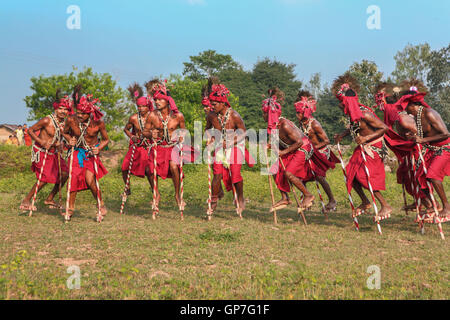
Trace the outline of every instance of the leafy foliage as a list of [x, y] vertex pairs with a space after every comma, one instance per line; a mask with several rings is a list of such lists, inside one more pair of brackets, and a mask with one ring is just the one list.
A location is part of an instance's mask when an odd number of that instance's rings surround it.
[[190, 56], [190, 62], [184, 62], [184, 68], [183, 75], [187, 76], [190, 80], [197, 81], [203, 79], [216, 75], [222, 71], [227, 70], [233, 69], [242, 70], [242, 66], [238, 63], [229, 55], [220, 54], [213, 50], [207, 50], [200, 53], [196, 56]]
[[116, 86], [116, 82], [109, 73], [105, 73], [101, 74], [93, 72], [92, 68], [85, 68], [79, 72], [74, 66], [72, 73], [59, 75], [32, 77], [31, 82], [32, 95], [24, 98], [26, 105], [30, 110], [28, 120], [37, 120], [53, 112], [52, 104], [58, 87], [65, 94], [70, 95], [73, 89], [76, 84], [81, 84], [83, 88], [83, 92], [93, 94], [94, 98], [98, 98], [101, 104], [101, 110], [105, 112], [104, 122], [112, 140], [119, 140], [122, 136], [121, 129], [124, 124], [124, 118], [133, 112], [127, 99], [124, 90]]

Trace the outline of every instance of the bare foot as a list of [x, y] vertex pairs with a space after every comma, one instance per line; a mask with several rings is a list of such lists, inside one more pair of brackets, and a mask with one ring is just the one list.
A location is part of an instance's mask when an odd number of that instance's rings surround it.
[[300, 204], [301, 209], [306, 210], [312, 206], [315, 198], [315, 196], [311, 194], [310, 196], [305, 196]]
[[392, 209], [390, 206], [385, 206], [381, 208], [381, 210], [378, 214], [378, 216], [381, 220], [389, 218], [393, 210]]
[[46, 205], [51, 209], [59, 209], [63, 207], [58, 204], [53, 200], [45, 200], [44, 203]]
[[325, 210], [326, 212], [335, 211], [337, 206], [337, 201], [335, 199], [331, 199], [333, 200], [330, 200], [328, 204], [325, 206]]
[[[31, 203], [28, 201], [23, 200], [19, 208], [20, 210], [29, 211], [31, 208]], [[31, 210], [35, 211], [37, 210], [36, 206], [33, 206], [33, 209]]]
[[367, 203], [363, 203], [355, 209], [355, 214], [358, 215], [362, 214], [363, 213], [368, 213], [371, 208], [372, 208], [372, 204], [369, 202]]
[[291, 204], [291, 201], [288, 199], [282, 198], [282, 199], [275, 203], [271, 208], [271, 212], [275, 210], [279, 210], [284, 208], [290, 204]]
[[443, 208], [445, 209], [442, 209], [439, 213], [439, 218], [442, 219], [446, 219], [446, 220], [450, 219], [450, 208], [446, 207]]

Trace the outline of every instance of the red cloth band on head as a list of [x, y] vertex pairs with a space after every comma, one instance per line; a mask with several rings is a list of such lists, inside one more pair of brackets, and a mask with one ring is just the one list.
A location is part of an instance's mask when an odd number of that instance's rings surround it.
[[268, 113], [268, 121], [267, 128], [269, 135], [273, 129], [275, 129], [279, 121], [279, 117], [280, 117], [282, 112], [282, 108], [280, 104], [276, 101], [277, 97], [275, 96], [270, 97], [270, 98], [263, 100], [262, 105], [262, 111], [266, 113]]
[[303, 96], [300, 101], [299, 101], [294, 104], [297, 113], [302, 113], [304, 117], [308, 118], [308, 119], [312, 117], [312, 112], [313, 114], [316, 110], [316, 101], [311, 97], [307, 97]]
[[142, 98], [138, 98], [136, 101], [137, 106], [145, 106], [149, 107], [151, 106], [151, 102], [149, 98], [147, 97], [140, 97]]
[[73, 101], [67, 96], [64, 97], [57, 102], [52, 103], [55, 110], [59, 108], [60, 107], [64, 107], [64, 108], [68, 109], [68, 113], [71, 115], [74, 114], [73, 109]]
[[412, 102], [419, 102], [424, 106], [427, 108], [432, 108], [424, 101], [424, 97], [425, 97], [427, 93], [418, 93], [414, 94], [408, 94], [403, 96], [396, 102], [394, 106], [401, 108], [401, 110], [405, 110], [408, 105]]
[[89, 96], [85, 96], [81, 97], [79, 104], [77, 105], [77, 109], [84, 113], [88, 113], [93, 115], [93, 117], [94, 121], [98, 121], [102, 118], [104, 114], [100, 111], [99, 107], [95, 105], [99, 100], [97, 99], [91, 100], [92, 96], [93, 95], [87, 95]]

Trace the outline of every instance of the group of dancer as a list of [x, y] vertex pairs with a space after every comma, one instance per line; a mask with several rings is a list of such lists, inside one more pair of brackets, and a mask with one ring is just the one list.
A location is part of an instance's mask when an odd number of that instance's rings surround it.
[[[276, 212], [292, 204], [289, 194], [292, 190], [300, 214], [306, 224], [304, 212], [314, 204], [315, 196], [307, 189], [307, 182], [315, 182], [324, 214], [335, 211], [338, 204], [326, 179], [326, 172], [341, 163], [355, 226], [359, 228], [357, 217], [374, 209], [378, 229], [381, 234], [380, 221], [389, 218], [393, 209], [380, 193], [385, 189], [385, 170], [383, 160], [389, 147], [398, 159], [397, 181], [403, 186], [406, 212], [413, 210], [422, 229], [425, 222], [437, 224], [443, 238], [441, 223], [450, 220], [450, 209], [442, 182], [445, 176], [450, 175], [450, 135], [439, 114], [424, 101], [426, 87], [415, 79], [398, 84], [382, 83], [377, 86], [375, 106], [384, 112], [384, 120], [379, 119], [372, 108], [358, 102], [359, 84], [348, 72], [335, 80], [332, 89], [348, 122], [345, 131], [333, 137], [338, 146], [339, 158], [330, 149], [330, 140], [318, 120], [314, 118], [317, 102], [308, 91], [300, 90], [294, 104], [297, 124], [282, 116], [284, 93], [279, 87], [268, 89], [268, 98], [262, 101], [262, 115], [267, 124], [269, 139], [264, 149], [278, 156], [276, 163], [268, 168], [281, 195], [281, 200], [275, 203], [272, 190], [272, 211], [276, 220]], [[74, 213], [76, 193], [89, 189], [97, 202], [97, 220], [101, 222], [107, 212], [99, 186], [99, 181], [107, 172], [98, 155], [107, 146], [109, 141], [98, 100], [89, 94], [83, 94], [81, 86], [77, 85], [70, 96], [60, 97], [59, 89], [53, 106], [55, 111], [32, 126], [28, 132], [33, 140], [31, 168], [38, 180], [22, 202], [20, 209], [31, 212], [36, 210], [35, 201], [38, 192], [46, 183], [55, 184], [44, 204], [58, 209], [68, 222]], [[186, 204], [183, 198], [183, 163], [192, 162], [199, 153], [185, 141], [185, 118], [178, 109], [164, 81], [155, 79], [145, 83], [146, 93], [138, 83], [127, 88], [139, 111], [129, 118], [123, 131], [129, 139], [129, 148], [122, 165], [122, 174], [125, 185], [120, 212], [123, 213], [125, 201], [131, 193], [130, 176], [147, 177], [152, 191], [152, 217], [157, 218], [161, 196], [158, 190], [158, 178], [173, 180], [176, 202], [182, 217]], [[253, 167], [254, 161], [245, 146], [246, 128], [243, 119], [228, 101], [229, 91], [216, 77], [210, 77], [202, 92], [206, 122], [208, 177], [209, 187], [207, 217], [209, 221], [216, 210], [218, 202], [224, 195], [222, 180], [227, 191], [233, 191], [236, 212], [241, 218], [245, 207], [243, 178], [241, 172], [244, 162]], [[349, 134], [357, 145], [348, 163], [344, 167], [339, 142]], [[61, 206], [61, 188], [68, 179], [66, 209]], [[351, 194], [353, 188], [361, 199], [361, 204], [355, 208]], [[413, 204], [406, 205], [406, 191], [414, 198]], [[325, 205], [319, 185], [323, 188], [329, 200]], [[435, 190], [439, 196], [442, 205], [432, 196]], [[369, 189], [372, 202], [367, 198], [364, 189]], [[301, 199], [296, 195], [295, 188], [301, 192]], [[59, 190], [59, 204], [54, 200]], [[376, 200], [382, 205], [378, 211]], [[64, 150], [68, 150], [66, 157], [62, 156]], [[273, 180], [269, 177], [270, 187]]]

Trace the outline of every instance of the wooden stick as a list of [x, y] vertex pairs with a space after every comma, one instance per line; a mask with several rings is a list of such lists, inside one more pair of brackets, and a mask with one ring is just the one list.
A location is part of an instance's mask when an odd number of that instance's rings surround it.
[[320, 189], [319, 184], [317, 180], [317, 178], [313, 169], [312, 168], [312, 163], [310, 159], [308, 160], [310, 165], [312, 174], [314, 178], [315, 183], [317, 188], [318, 193], [321, 203], [322, 208], [322, 212], [324, 215], [326, 220], [328, 220], [328, 218], [325, 207], [322, 195]]
[[101, 214], [100, 192], [100, 191], [98, 175], [97, 158], [99, 157], [96, 155], [94, 155], [94, 163], [95, 179], [97, 191], [97, 204], [98, 208], [97, 217], [97, 222], [101, 222], [103, 218]]
[[157, 215], [159, 211], [158, 205], [156, 200], [157, 196], [157, 149], [157, 144], [155, 141], [153, 145], [154, 157], [154, 165], [153, 174], [154, 178], [153, 191], [153, 196], [152, 211], [153, 209], [152, 215], [152, 219], [155, 220]]
[[364, 145], [360, 145], [362, 157], [363, 157], [365, 171], [367, 176], [369, 189], [371, 195], [372, 201], [374, 207], [375, 215], [375, 219], [377, 224], [377, 228], [380, 235], [382, 234], [380, 223], [380, 221], [378, 217], [378, 210], [374, 194], [370, 181], [370, 174], [367, 165], [367, 161], [365, 156], [365, 152], [363, 146]]
[[[442, 240], [445, 240], [445, 238], [442, 227], [436, 202], [433, 192], [433, 188], [427, 178], [426, 180], [427, 186], [429, 190], [430, 196], [432, 203], [435, 215], [434, 216], [434, 223], [437, 223], [438, 229]], [[424, 174], [427, 175], [427, 170], [425, 162], [421, 151], [421, 146], [422, 145], [418, 144], [417, 145], [419, 156], [422, 162], [424, 170]]]
[[[297, 197], [297, 195], [295, 191], [295, 188], [289, 180], [288, 181], [294, 195], [295, 200], [297, 204], [298, 212], [301, 216], [305, 225], [307, 225], [307, 222], [303, 212], [304, 211], [301, 207], [300, 203]], [[279, 157], [280, 163], [281, 163], [284, 170], [285, 172], [286, 170], [286, 169], [283, 161], [281, 157]]]
[[[267, 150], [267, 146], [261, 146], [264, 148], [266, 157], [266, 163], [268, 174], [268, 178], [271, 196], [272, 203], [272, 207], [273, 207], [275, 203], [273, 189], [270, 171], [269, 164], [268, 154]], [[274, 210], [273, 211], [274, 224], [277, 224], [277, 212], [278, 211]]]
[[345, 187], [347, 191], [352, 211], [352, 216], [355, 226], [356, 230], [359, 231], [359, 223], [356, 216], [355, 215], [355, 209], [351, 194], [352, 193], [348, 191], [347, 184], [347, 175], [345, 167], [343, 160], [342, 154], [339, 143], [337, 143], [337, 145], [339, 156], [340, 161], [344, 177]]
[[208, 145], [207, 149], [208, 155], [207, 159], [208, 165], [208, 189], [209, 187], [208, 194], [208, 207], [207, 214], [208, 220], [210, 219], [213, 212], [212, 211], [212, 180], [211, 175], [212, 177], [211, 170], [211, 151], [209, 145]]
[[184, 144], [180, 143], [180, 196], [180, 202], [179, 207], [181, 218], [181, 220], [184, 220], [183, 213], [184, 209], [183, 198], [184, 188], [184, 184], [183, 179], [184, 181], [183, 166], [183, 145]]
[[130, 180], [132, 164], [134, 160], [134, 156], [136, 148], [136, 144], [133, 143], [131, 157], [128, 168], [127, 177], [126, 181], [122, 198], [122, 201], [120, 210], [120, 214], [123, 214], [124, 206], [127, 199], [127, 191], [129, 188], [130, 184]]
[[32, 212], [34, 207], [34, 205], [39, 187], [42, 176], [46, 161], [48, 153], [48, 152], [47, 148], [45, 152], [44, 158], [40, 172], [37, 182], [31, 205], [29, 213], [30, 218], [32, 216]]
[[59, 151], [58, 152], [58, 162], [59, 180], [59, 200], [59, 211], [62, 216], [62, 196], [61, 192], [62, 186], [62, 180], [61, 163], [61, 155]]
[[73, 160], [74, 151], [74, 147], [72, 145], [71, 151], [69, 169], [69, 174], [67, 188], [67, 196], [66, 203], [65, 216], [65, 220], [66, 224], [70, 219], [69, 214], [69, 206], [70, 192], [72, 176]]

